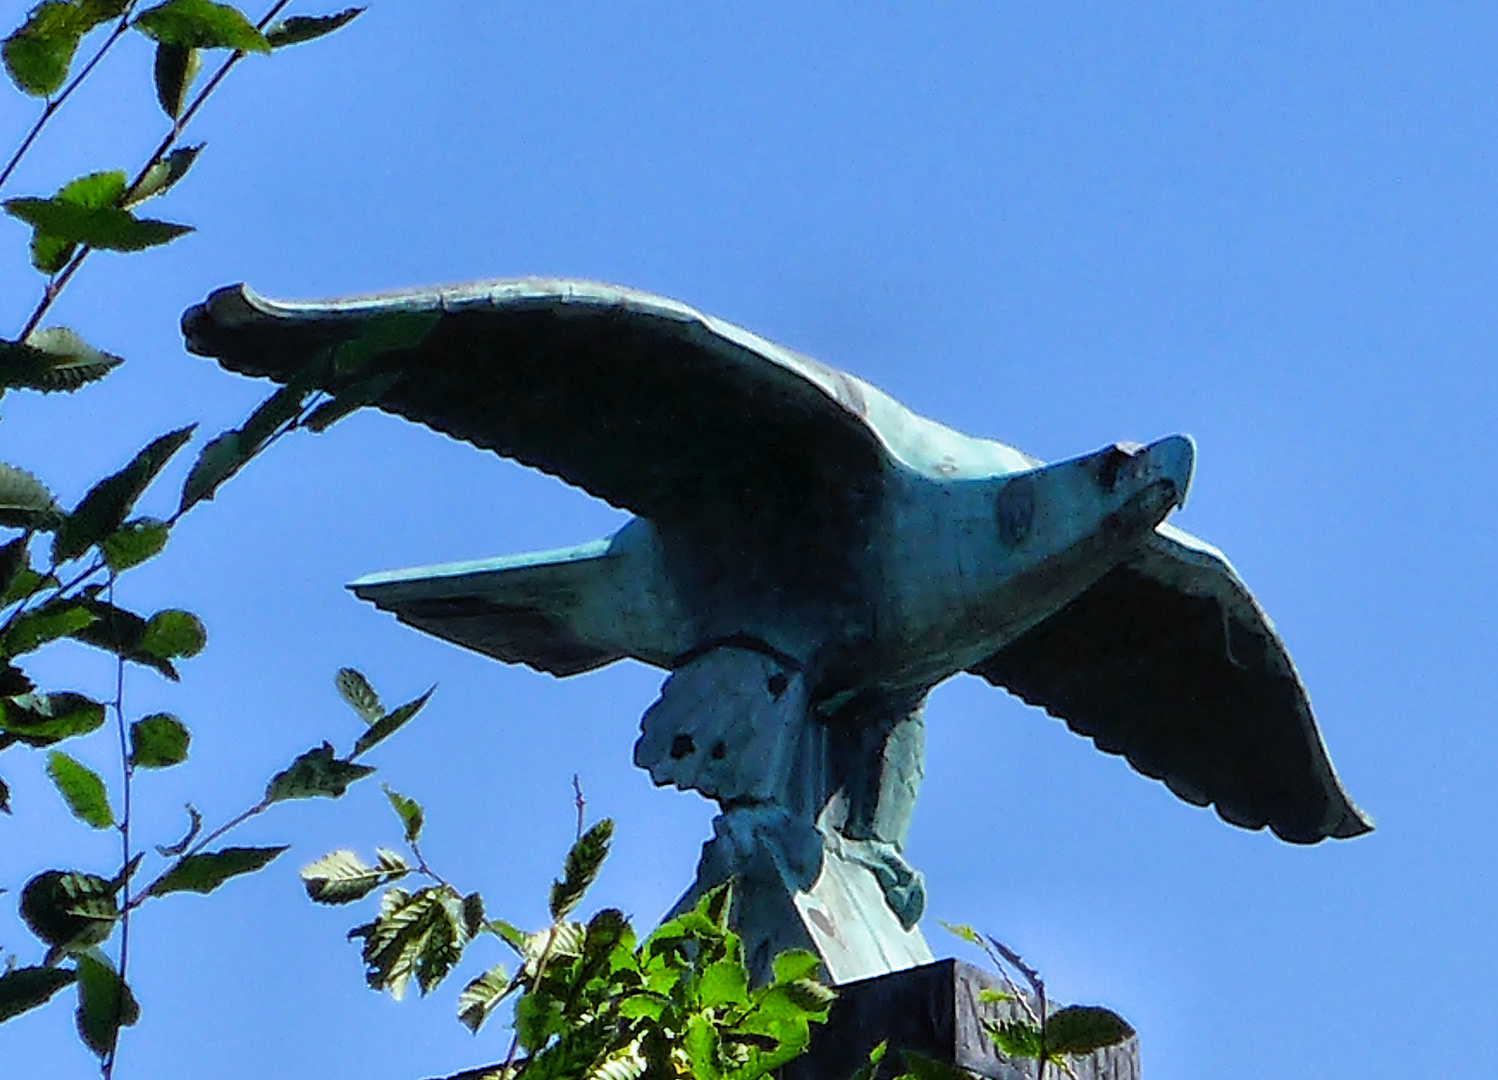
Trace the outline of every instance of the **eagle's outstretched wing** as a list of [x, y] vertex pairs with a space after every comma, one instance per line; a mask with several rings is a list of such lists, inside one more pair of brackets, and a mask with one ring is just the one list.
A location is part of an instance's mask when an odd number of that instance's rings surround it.
[[374, 405], [561, 477], [608, 501], [669, 527], [708, 522], [799, 542], [818, 537], [841, 541], [875, 495], [882, 470], [893, 461], [940, 478], [1026, 469], [1037, 462], [1007, 446], [959, 434], [909, 411], [869, 384], [678, 303], [633, 290], [571, 280], [522, 279], [323, 303], [282, 303], [261, 298], [242, 285], [219, 290], [184, 314], [183, 328], [190, 350], [217, 358], [229, 369], [286, 382], [319, 356], [328, 364], [314, 381], [327, 390], [354, 387]]
[[1055, 715], [1106, 752], [1124, 755], [1137, 771], [1165, 782], [1176, 795], [1198, 805], [1214, 804], [1223, 820], [1252, 830], [1267, 826], [1287, 842], [1308, 843], [1363, 834], [1373, 827], [1341, 787], [1314, 721], [1305, 689], [1274, 628], [1226, 559], [1209, 545], [1170, 526], [1161, 526], [1140, 557], [1115, 569], [1070, 605], [970, 670]]

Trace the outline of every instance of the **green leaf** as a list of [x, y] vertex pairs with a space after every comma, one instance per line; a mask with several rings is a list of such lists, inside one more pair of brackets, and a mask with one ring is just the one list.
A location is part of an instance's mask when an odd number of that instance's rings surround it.
[[888, 1040], [886, 1039], [875, 1045], [870, 1051], [866, 1062], [857, 1069], [850, 1080], [873, 1080], [876, 1072], [888, 1049]]
[[96, 875], [56, 870], [48, 870], [33, 877], [21, 891], [20, 912], [29, 929], [42, 941], [58, 952], [100, 944], [108, 938], [119, 915], [113, 883]]
[[1034, 1059], [1039, 1057], [1041, 1052], [1041, 1033], [1039, 1027], [1026, 1021], [1016, 1020], [998, 1022], [983, 1020], [982, 1026], [1002, 1053], [1011, 1057]]
[[17, 617], [0, 641], [0, 651], [9, 657], [24, 655], [60, 638], [72, 635], [90, 626], [96, 617], [83, 602], [54, 600]]
[[473, 1033], [477, 1033], [493, 1011], [513, 988], [503, 966], [495, 965], [469, 982], [460, 993], [457, 1005], [458, 1020]]
[[781, 953], [774, 958], [773, 963], [774, 981], [779, 982], [790, 982], [802, 979], [813, 979], [817, 977], [820, 965], [820, 959], [815, 953], [804, 949], [792, 949]]
[[128, 661], [150, 667], [172, 681], [178, 681], [179, 675], [169, 660], [143, 648], [149, 623], [136, 613], [96, 599], [87, 599], [76, 602], [94, 617], [91, 622], [69, 635], [76, 640], [114, 654]]
[[0, 598], [0, 607], [7, 607], [19, 601], [29, 600], [43, 590], [60, 588], [60, 583], [54, 575], [43, 576], [29, 567], [23, 567]]
[[0, 525], [14, 528], [51, 530], [62, 520], [61, 510], [53, 496], [43, 483], [29, 472], [6, 464], [0, 464]]
[[120, 1027], [134, 1025], [139, 1018], [140, 1009], [131, 991], [104, 955], [95, 949], [80, 953], [76, 958], [79, 1001], [76, 1014], [78, 1030], [85, 1044], [102, 1058], [108, 1056], [114, 1049]]
[[49, 752], [46, 772], [76, 818], [96, 829], [108, 828], [115, 822], [103, 780], [94, 771], [64, 752], [54, 750]]
[[697, 997], [696, 1006], [703, 1009], [744, 1005], [748, 1003], [747, 973], [743, 965], [733, 960], [720, 960], [708, 965], [699, 976], [696, 988]]
[[317, 39], [333, 32], [363, 13], [364, 8], [348, 8], [333, 15], [316, 17], [293, 16], [272, 26], [265, 35], [272, 48], [276, 49]]
[[719, 1064], [720, 1041], [717, 1029], [709, 1017], [699, 1013], [689, 1017], [682, 1042], [694, 1080], [717, 1080], [723, 1074]]
[[18, 88], [32, 96], [49, 97], [62, 86], [81, 38], [88, 28], [75, 5], [64, 0], [46, 0], [32, 9], [25, 24], [6, 38], [0, 50], [10, 77]]
[[75, 244], [84, 244], [94, 249], [122, 252], [135, 252], [166, 244], [194, 230], [191, 226], [140, 218], [117, 206], [90, 208], [58, 198], [21, 197], [7, 200], [2, 204], [5, 212], [33, 227], [32, 253], [34, 266], [43, 273], [54, 274], [65, 265]]
[[205, 445], [184, 483], [179, 509], [180, 514], [203, 500], [212, 500], [218, 488], [242, 468], [254, 454], [242, 454], [239, 436], [236, 431], [227, 431]]
[[178, 450], [189, 440], [196, 425], [190, 425], [157, 438], [139, 452], [125, 468], [96, 484], [84, 497], [59, 528], [54, 543], [54, 559], [60, 563], [81, 555], [92, 546], [118, 530], [145, 489]]
[[339, 670], [335, 677], [335, 685], [341, 697], [367, 724], [373, 724], [384, 717], [385, 712], [378, 696], [364, 675], [356, 669], [345, 667]]
[[938, 920], [940, 925], [946, 930], [959, 938], [963, 941], [981, 948], [983, 944], [977, 931], [969, 925], [948, 923], [944, 921]]
[[140, 518], [127, 522], [104, 539], [100, 545], [107, 567], [116, 573], [129, 569], [148, 561], [164, 549], [170, 534], [170, 525], [156, 518]]
[[978, 992], [977, 999], [980, 1004], [1001, 1004], [1015, 1000], [1015, 995], [1007, 991], [988, 988], [981, 988]]
[[211, 893], [230, 878], [260, 870], [289, 848], [284, 845], [269, 847], [228, 847], [215, 852], [190, 855], [180, 861], [151, 885], [144, 895], [157, 897], [176, 892], [188, 891], [204, 894]]
[[191, 658], [201, 652], [206, 643], [206, 630], [201, 620], [191, 612], [175, 609], [166, 609], [152, 615], [147, 622], [139, 647], [142, 652], [162, 659]]
[[332, 744], [325, 742], [320, 746], [302, 754], [285, 770], [273, 777], [267, 786], [263, 802], [267, 805], [286, 800], [316, 797], [340, 798], [349, 784], [376, 771], [372, 768], [336, 758]]
[[1047, 1018], [1046, 1037], [1048, 1054], [1087, 1055], [1099, 1049], [1123, 1043], [1135, 1035], [1135, 1030], [1118, 1014], [1104, 1007], [1072, 1005], [1061, 1009]]
[[169, 118], [176, 120], [181, 114], [187, 93], [201, 66], [201, 55], [198, 49], [187, 46], [162, 42], [157, 45], [154, 64], [154, 79], [158, 103]]
[[423, 995], [435, 987], [461, 956], [463, 937], [461, 922], [461, 902], [444, 886], [431, 886], [411, 895], [398, 888], [389, 889], [382, 898], [380, 915], [374, 921], [354, 929], [348, 936], [365, 938], [362, 954], [366, 967], [366, 981], [371, 988], [387, 990], [399, 1000], [409, 980], [414, 976]]
[[157, 713], [132, 723], [130, 730], [130, 761], [132, 765], [148, 768], [164, 768], [186, 761], [191, 734], [176, 716], [166, 713]]
[[373, 723], [356, 741], [352, 756], [359, 756], [391, 735], [415, 716], [427, 703], [436, 689], [435, 684], [419, 697], [400, 706], [387, 715]]
[[7, 593], [21, 571], [29, 567], [29, 536], [22, 535], [0, 547], [0, 595]]
[[246, 52], [269, 53], [272, 46], [246, 17], [234, 7], [205, 0], [169, 0], [146, 11], [136, 18], [133, 25], [147, 36], [160, 43], [204, 49], [225, 48]]
[[553, 881], [550, 894], [550, 911], [553, 920], [559, 920], [572, 911], [595, 879], [608, 853], [614, 827], [612, 819], [605, 818], [599, 821], [578, 839], [566, 856], [562, 879]]
[[167, 191], [184, 177], [207, 144], [199, 144], [177, 148], [150, 168], [142, 178], [130, 191], [124, 201], [124, 207], [129, 208]]
[[32, 332], [25, 342], [0, 341], [0, 388], [20, 388], [43, 392], [72, 392], [87, 383], [101, 378], [123, 362], [121, 358], [95, 349], [72, 331], [60, 326]]
[[413, 844], [418, 840], [424, 823], [424, 814], [420, 805], [413, 799], [404, 796], [396, 792], [387, 785], [382, 785], [387, 798], [401, 820], [404, 828], [404, 836], [406, 843]]
[[902, 1050], [901, 1054], [910, 1075], [916, 1080], [973, 1080], [973, 1076], [962, 1069], [911, 1050]]
[[14, 969], [0, 976], [0, 1023], [46, 1003], [55, 993], [75, 980], [76, 972], [53, 967], [36, 966]]
[[431, 312], [392, 311], [376, 314], [360, 321], [355, 336], [336, 345], [332, 358], [334, 371], [340, 375], [353, 375], [361, 371], [374, 360], [382, 355], [412, 349], [420, 344], [441, 319], [441, 313]]
[[29, 746], [36, 748], [44, 747], [67, 738], [89, 733], [101, 727], [105, 721], [105, 706], [76, 693], [63, 692], [45, 695], [25, 694], [0, 702], [0, 731]]
[[377, 866], [366, 866], [353, 851], [345, 850], [335, 851], [304, 867], [300, 873], [309, 898], [318, 903], [333, 905], [348, 903], [363, 898], [375, 889], [393, 882], [409, 873], [411, 868], [398, 854], [384, 849], [377, 849]]

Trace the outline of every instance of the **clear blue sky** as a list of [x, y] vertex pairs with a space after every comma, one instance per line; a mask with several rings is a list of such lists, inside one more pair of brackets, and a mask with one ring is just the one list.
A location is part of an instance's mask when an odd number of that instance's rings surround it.
[[[41, 468], [67, 504], [156, 433], [196, 419], [210, 433], [238, 423], [265, 389], [181, 351], [177, 315], [216, 286], [242, 280], [275, 297], [316, 297], [533, 273], [599, 278], [667, 294], [860, 375], [924, 414], [1050, 459], [1182, 431], [1199, 442], [1197, 483], [1177, 523], [1226, 549], [1289, 643], [1346, 786], [1379, 825], [1370, 838], [1303, 849], [1230, 828], [1003, 693], [965, 677], [938, 689], [928, 709], [928, 772], [908, 855], [929, 876], [930, 916], [978, 924], [1041, 965], [1057, 997], [1111, 1004], [1139, 1027], [1147, 1078], [1484, 1076], [1498, 954], [1492, 894], [1498, 810], [1493, 559], [1498, 12], [1486, 4], [563, 3], [375, 2], [364, 18], [328, 41], [245, 63], [194, 127], [211, 144], [191, 177], [152, 213], [198, 224], [200, 233], [146, 256], [97, 256], [56, 313], [130, 363], [73, 399], [5, 399], [0, 459]], [[661, 673], [627, 664], [567, 681], [493, 663], [408, 630], [344, 593], [342, 584], [369, 571], [563, 545], [612, 532], [623, 515], [552, 480], [390, 417], [360, 414], [325, 436], [288, 439], [185, 523], [162, 560], [132, 575], [123, 599], [140, 608], [190, 605], [207, 619], [212, 641], [178, 687], [131, 671], [131, 711], [176, 710], [195, 730], [193, 762], [140, 783], [139, 832], [150, 841], [176, 838], [187, 798], [217, 821], [253, 801], [268, 775], [326, 736], [346, 745], [357, 723], [331, 690], [334, 670], [355, 663], [393, 700], [441, 684], [427, 715], [375, 755], [387, 782], [426, 803], [430, 860], [516, 922], [541, 921], [545, 887], [572, 834], [571, 774], [581, 774], [591, 811], [618, 819], [620, 840], [595, 896], [652, 923], [688, 883], [712, 808], [695, 795], [653, 789], [629, 752]], [[168, 1080], [313, 1075], [416, 1080], [502, 1057], [502, 1029], [473, 1040], [451, 1017], [458, 982], [429, 1000], [395, 1004], [365, 989], [346, 931], [363, 911], [312, 908], [295, 870], [327, 850], [399, 839], [377, 783], [337, 803], [300, 804], [258, 820], [239, 841], [297, 845], [270, 870], [209, 897], [172, 896], [138, 918], [131, 974], [146, 1015], [124, 1044], [120, 1076]], [[149, 93], [150, 53], [135, 41], [61, 120], [6, 194], [45, 193], [80, 171], [133, 165], [164, 126]], [[115, 840], [72, 822], [28, 754], [0, 757], [17, 813], [0, 821], [0, 882], [13, 888], [65, 852], [92, 869], [111, 866]], [[0, 1074], [91, 1076], [63, 1000], [0, 1029]], [[15, 333], [38, 294], [20, 225], [0, 225], [0, 326]], [[37, 668], [105, 692], [110, 666], [60, 649]], [[0, 104], [0, 143], [11, 146], [35, 114], [18, 96]], [[0, 898], [0, 946], [30, 950], [11, 896]], [[107, 739], [79, 751], [110, 768]], [[168, 510], [187, 455], [154, 506]], [[928, 926], [939, 954], [962, 948]]]

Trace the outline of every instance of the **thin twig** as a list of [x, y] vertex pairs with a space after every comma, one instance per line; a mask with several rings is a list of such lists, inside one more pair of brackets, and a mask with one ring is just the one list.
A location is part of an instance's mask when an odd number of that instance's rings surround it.
[[584, 829], [584, 817], [586, 802], [580, 783], [579, 776], [575, 773], [572, 779], [576, 812], [576, 840], [581, 840]]
[[[132, 785], [134, 766], [131, 758], [123, 705], [124, 691], [124, 656], [116, 655], [114, 708], [122, 771], [122, 811], [119, 829], [122, 847], [122, 869], [119, 966], [118, 973], [121, 984], [127, 984], [130, 936], [130, 865], [132, 857], [130, 838], [132, 811]], [[100, 1066], [102, 1080], [111, 1080], [117, 1058], [120, 1032], [127, 999], [125, 993], [119, 993], [115, 1022], [115, 1038]], [[116, 575], [111, 574], [107, 587], [112, 637], [116, 642], [120, 641], [118, 626], [118, 609], [115, 604], [114, 587]]]
[[38, 119], [4, 168], [0, 173], [0, 188], [6, 183], [50, 120], [120, 38], [129, 29], [129, 19], [137, 0], [132, 0], [111, 33], [91, 58], [56, 98], [49, 99]]

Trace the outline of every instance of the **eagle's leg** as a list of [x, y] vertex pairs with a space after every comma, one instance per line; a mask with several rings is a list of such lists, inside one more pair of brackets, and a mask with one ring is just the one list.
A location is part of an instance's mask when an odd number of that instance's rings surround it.
[[849, 702], [829, 723], [829, 763], [835, 792], [821, 823], [830, 833], [829, 839], [844, 857], [868, 868], [878, 881], [891, 910], [907, 930], [917, 923], [925, 907], [924, 877], [901, 856], [923, 774], [924, 734], [924, 691], [918, 695], [881, 696]]

